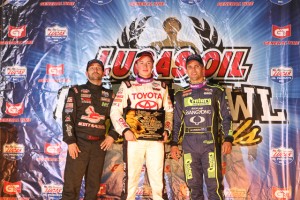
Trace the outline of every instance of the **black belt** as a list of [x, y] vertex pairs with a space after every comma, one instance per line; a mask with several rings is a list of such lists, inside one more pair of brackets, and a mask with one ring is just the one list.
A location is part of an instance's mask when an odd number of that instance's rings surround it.
[[77, 134], [77, 136], [79, 136], [81, 138], [91, 141], [95, 141], [104, 140], [105, 138], [105, 136], [103, 135], [99, 136], [95, 136], [86, 134]]
[[185, 128], [185, 133], [188, 134], [186, 133], [193, 134], [203, 134], [209, 132], [211, 132], [212, 128], [210, 127], [203, 127], [205, 128], [201, 127], [193, 127], [189, 128]]

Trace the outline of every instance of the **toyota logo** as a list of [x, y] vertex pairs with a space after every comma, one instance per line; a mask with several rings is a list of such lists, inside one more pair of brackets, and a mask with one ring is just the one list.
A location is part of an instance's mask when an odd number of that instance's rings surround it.
[[153, 110], [158, 109], [158, 105], [157, 102], [149, 100], [145, 100], [138, 102], [135, 106], [136, 109], [146, 109], [150, 110], [149, 109]]

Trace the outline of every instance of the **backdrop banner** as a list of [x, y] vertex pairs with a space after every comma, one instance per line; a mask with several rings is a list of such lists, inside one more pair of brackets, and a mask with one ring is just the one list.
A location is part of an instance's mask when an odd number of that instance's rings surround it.
[[[69, 86], [86, 83], [85, 71], [87, 62], [94, 58], [100, 59], [105, 65], [104, 86], [117, 91], [121, 81], [136, 76], [136, 71], [133, 66], [136, 54], [143, 50], [152, 51], [155, 57], [154, 77], [168, 83], [173, 95], [180, 88], [187, 86], [189, 81], [186, 72], [185, 59], [192, 53], [199, 53], [205, 62], [207, 80], [218, 82], [225, 88], [227, 93], [234, 126], [234, 144], [232, 154], [223, 156], [224, 192], [227, 200], [270, 200], [300, 200], [300, 130], [300, 65], [300, 0], [245, 0], [239, 1], [209, 0], [41, 0], [0, 0], [1, 23], [0, 32], [0, 58], [1, 62], [0, 91], [0, 200], [29, 199], [60, 199], [62, 192], [67, 146], [62, 140], [61, 111]], [[122, 143], [115, 143], [107, 154], [98, 199], [120, 199], [123, 176]], [[184, 178], [182, 158], [178, 161], [170, 159], [170, 146], [166, 143], [165, 178], [165, 199], [174, 200], [189, 199], [189, 192]], [[136, 199], [151, 199], [151, 188], [146, 175], [147, 169], [143, 166]], [[81, 190], [81, 199], [84, 193], [84, 184]]]

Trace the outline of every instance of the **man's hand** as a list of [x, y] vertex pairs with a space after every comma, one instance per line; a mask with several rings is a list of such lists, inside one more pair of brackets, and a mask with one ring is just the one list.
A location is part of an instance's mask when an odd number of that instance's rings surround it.
[[100, 144], [100, 148], [104, 150], [105, 151], [109, 149], [112, 145], [114, 141], [114, 139], [110, 136], [106, 136], [105, 140]]
[[231, 142], [224, 142], [222, 146], [222, 154], [230, 154], [232, 149], [232, 145]]
[[124, 134], [126, 140], [129, 141], [136, 141], [136, 138], [131, 130], [127, 130]]
[[164, 131], [163, 135], [164, 139], [161, 141], [160, 142], [166, 143], [168, 139], [168, 135], [167, 131]]
[[181, 155], [181, 153], [178, 147], [179, 146], [172, 146], [171, 149], [170, 153], [172, 158], [177, 161], [178, 161]]
[[73, 143], [68, 145], [68, 149], [69, 155], [73, 158], [71, 159], [76, 159], [81, 151], [80, 150], [77, 145], [76, 143]]

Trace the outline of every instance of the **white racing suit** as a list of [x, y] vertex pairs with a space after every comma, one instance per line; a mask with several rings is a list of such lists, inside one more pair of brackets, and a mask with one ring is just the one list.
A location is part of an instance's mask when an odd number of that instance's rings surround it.
[[[171, 133], [173, 114], [173, 107], [169, 95], [167, 86], [163, 82], [155, 80], [145, 83], [140, 83], [135, 80], [133, 81], [128, 81], [122, 82], [120, 87], [113, 102], [110, 115], [111, 119], [116, 131], [121, 135], [131, 128], [126, 122], [123, 116], [123, 110], [128, 107], [135, 109], [158, 110], [162, 109], [165, 110], [165, 114], [164, 129], [169, 133]], [[143, 140], [137, 137], [137, 141], [124, 141], [123, 153], [125, 177], [124, 176], [123, 190], [121, 199], [130, 199], [134, 200], [136, 193], [143, 164], [145, 162], [152, 191], [153, 199], [158, 200], [162, 199], [163, 185], [164, 148], [164, 143], [157, 141]]]

